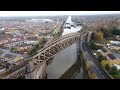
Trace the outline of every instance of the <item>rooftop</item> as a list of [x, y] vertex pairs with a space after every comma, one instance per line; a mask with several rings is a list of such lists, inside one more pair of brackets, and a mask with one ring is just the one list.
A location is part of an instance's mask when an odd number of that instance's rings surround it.
[[112, 60], [116, 59], [116, 57], [114, 55], [110, 54], [106, 55]]

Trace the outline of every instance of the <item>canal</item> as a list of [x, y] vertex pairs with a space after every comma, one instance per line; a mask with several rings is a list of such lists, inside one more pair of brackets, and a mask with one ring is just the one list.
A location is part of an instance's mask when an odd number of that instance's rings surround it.
[[[77, 47], [76, 43], [74, 44], [69, 47], [68, 47], [60, 52], [56, 54], [56, 55], [51, 62], [51, 63], [48, 64], [47, 68], [46, 72], [47, 70], [47, 78], [50, 79], [59, 79], [72, 65], [76, 62], [77, 58]], [[80, 30], [81, 30], [82, 26], [78, 26], [75, 28], [72, 27], [71, 29], [64, 29], [64, 31], [62, 35], [65, 35], [71, 33], [76, 32]]]

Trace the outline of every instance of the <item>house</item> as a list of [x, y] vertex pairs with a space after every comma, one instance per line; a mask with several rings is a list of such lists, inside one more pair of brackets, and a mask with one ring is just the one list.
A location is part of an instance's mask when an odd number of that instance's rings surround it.
[[111, 44], [116, 45], [120, 45], [120, 41], [110, 41]]

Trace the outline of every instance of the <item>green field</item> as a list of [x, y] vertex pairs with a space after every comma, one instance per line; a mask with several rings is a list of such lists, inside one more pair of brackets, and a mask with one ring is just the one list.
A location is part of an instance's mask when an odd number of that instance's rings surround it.
[[54, 30], [52, 34], [54, 34], [52, 35], [59, 33], [57, 32], [61, 32], [60, 31], [61, 24], [57, 26]]

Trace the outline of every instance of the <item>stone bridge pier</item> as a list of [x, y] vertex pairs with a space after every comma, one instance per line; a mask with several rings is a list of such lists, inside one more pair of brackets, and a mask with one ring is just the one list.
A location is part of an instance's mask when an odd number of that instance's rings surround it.
[[33, 62], [29, 62], [29, 64], [27, 66], [27, 74], [25, 74], [25, 79], [45, 79], [46, 77], [46, 69], [47, 65], [46, 61], [41, 62], [38, 66], [37, 64], [37, 66], [33, 64], [36, 64]]

